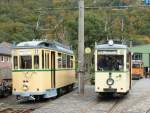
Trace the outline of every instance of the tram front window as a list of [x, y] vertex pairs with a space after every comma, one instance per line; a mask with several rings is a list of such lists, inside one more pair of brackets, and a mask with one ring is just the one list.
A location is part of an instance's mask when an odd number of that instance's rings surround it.
[[133, 64], [132, 67], [135, 68], [140, 68], [140, 64]]
[[125, 56], [121, 55], [98, 55], [97, 60], [97, 67], [98, 69], [96, 70], [101, 71], [123, 71], [124, 66], [123, 68], [124, 64], [123, 63], [124, 59], [123, 61], [124, 58], [123, 57]]
[[20, 69], [32, 69], [32, 57], [30, 56], [20, 56]]

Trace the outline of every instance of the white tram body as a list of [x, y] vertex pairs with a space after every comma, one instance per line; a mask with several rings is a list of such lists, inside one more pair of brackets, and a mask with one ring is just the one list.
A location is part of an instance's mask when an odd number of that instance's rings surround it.
[[12, 60], [13, 58], [12, 65], [12, 72], [13, 90], [13, 94], [20, 98], [35, 99], [40, 97], [45, 98], [55, 97], [65, 90], [72, 90], [73, 86], [75, 82], [75, 58], [72, 50], [68, 47], [56, 42], [40, 41], [28, 41], [26, 42], [22, 42], [18, 44], [13, 48], [12, 53]]
[[132, 54], [128, 53], [128, 48], [126, 45], [120, 44], [114, 44], [112, 40], [111, 40], [107, 42], [109, 43], [97, 45], [95, 45], [95, 92], [102, 94], [112, 93], [127, 94], [129, 91], [131, 87], [131, 55]]

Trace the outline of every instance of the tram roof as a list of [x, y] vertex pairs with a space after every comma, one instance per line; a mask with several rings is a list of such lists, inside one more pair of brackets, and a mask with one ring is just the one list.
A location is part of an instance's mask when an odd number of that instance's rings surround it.
[[15, 46], [19, 47], [23, 47], [27, 46], [30, 47], [28, 46], [32, 47], [30, 46], [34, 47], [38, 46], [42, 44], [46, 43], [48, 42], [42, 41], [24, 41], [26, 42], [21, 42]]
[[127, 45], [119, 44], [115, 44], [111, 45], [107, 44], [98, 44], [98, 46], [97, 44], [95, 48], [98, 49], [127, 49], [128, 48]]
[[69, 46], [66, 46], [60, 43], [55, 41], [50, 41], [52, 42], [48, 41], [38, 41], [34, 40], [36, 41], [29, 41], [21, 42], [14, 47], [15, 48], [21, 48], [19, 49], [23, 48], [21, 49], [26, 48], [48, 48], [53, 50], [57, 50], [58, 51], [67, 53], [72, 54], [73, 54], [73, 52]]

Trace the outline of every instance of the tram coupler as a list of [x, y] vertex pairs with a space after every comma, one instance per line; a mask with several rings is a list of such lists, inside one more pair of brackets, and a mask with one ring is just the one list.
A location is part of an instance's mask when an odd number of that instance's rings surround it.
[[35, 101], [35, 98], [33, 96], [29, 96], [28, 100]]

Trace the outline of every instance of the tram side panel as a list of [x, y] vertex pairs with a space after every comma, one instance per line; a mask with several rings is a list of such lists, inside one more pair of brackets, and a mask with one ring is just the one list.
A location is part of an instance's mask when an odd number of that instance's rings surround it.
[[62, 70], [60, 71], [56, 71], [56, 88], [60, 88], [65, 86], [70, 85], [75, 83], [75, 71], [73, 70]]
[[[28, 91], [28, 92], [38, 95], [38, 93], [44, 92], [46, 90], [51, 88], [51, 85], [50, 80], [51, 82], [50, 72], [30, 72], [29, 71], [27, 76], [26, 74], [27, 72], [13, 72], [13, 93], [15, 94], [19, 93], [18, 94], [22, 92], [23, 93]], [[24, 85], [27, 85], [28, 87], [28, 89], [24, 89]]]
[[[56, 62], [56, 69], [55, 73], [56, 83], [56, 88], [60, 88], [65, 86], [72, 85], [75, 83], [75, 61], [74, 63], [75, 59], [73, 55], [72, 63], [72, 67], [70, 63], [70, 67], [68, 69], [66, 64], [66, 68], [61, 67], [60, 69], [58, 66], [58, 60], [57, 58], [55, 62]], [[70, 62], [71, 64], [71, 59]], [[58, 56], [56, 57], [58, 58]]]

